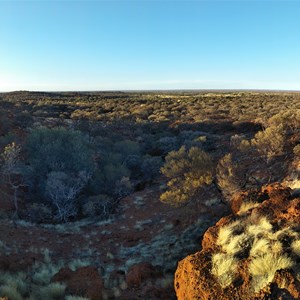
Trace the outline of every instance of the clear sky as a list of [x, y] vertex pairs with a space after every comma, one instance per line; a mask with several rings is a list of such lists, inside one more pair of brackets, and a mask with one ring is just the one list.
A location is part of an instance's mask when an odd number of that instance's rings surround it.
[[151, 89], [292, 89], [300, 90], [300, 1], [199, 1], [145, 0], [125, 1], [89, 1], [85, 0], [77, 1], [53, 1], [0, 0], [0, 91], [25, 90], [106, 90]]

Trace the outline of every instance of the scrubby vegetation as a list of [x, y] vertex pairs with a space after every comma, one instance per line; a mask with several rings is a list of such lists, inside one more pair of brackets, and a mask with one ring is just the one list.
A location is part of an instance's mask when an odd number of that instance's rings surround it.
[[172, 179], [167, 183], [169, 190], [161, 195], [161, 201], [175, 205], [181, 205], [193, 199], [197, 194], [197, 192], [202, 185], [212, 183], [212, 161], [209, 155], [197, 147], [192, 147], [187, 152], [185, 146], [183, 146], [177, 151], [172, 151], [166, 156], [166, 160], [164, 165], [161, 169], [162, 172], [166, 177]]
[[[5, 296], [12, 300], [24, 299], [41, 300], [47, 299], [51, 300], [64, 299], [87, 299], [66, 294], [66, 284], [55, 282], [51, 282], [52, 277], [61, 267], [72, 266], [74, 261], [67, 263], [61, 261], [58, 263], [53, 263], [49, 254], [48, 249], [45, 249], [43, 262], [34, 264], [27, 272], [18, 272], [16, 275], [9, 272], [0, 271], [0, 297]], [[78, 266], [82, 266], [84, 264], [77, 264]]]
[[[196, 197], [202, 185], [214, 183], [220, 189], [225, 200], [230, 200], [236, 193], [254, 184], [259, 185], [277, 180], [281, 177], [293, 153], [297, 154], [297, 139], [293, 139], [299, 128], [299, 93], [247, 93], [243, 92], [227, 93], [205, 92], [117, 93], [48, 93], [14, 92], [1, 95], [1, 132], [0, 145], [2, 149], [3, 166], [2, 171], [4, 182], [9, 185], [14, 194], [15, 209], [17, 213], [17, 197], [24, 197], [25, 189], [17, 196], [20, 187], [26, 186], [29, 200], [26, 204], [27, 212], [18, 212], [20, 217], [39, 222], [45, 220], [55, 222], [65, 222], [84, 217], [106, 217], [117, 210], [119, 199], [148, 184], [160, 175], [160, 170], [169, 180], [169, 189], [162, 194], [161, 200], [172, 205], [181, 205]], [[283, 163], [280, 172], [274, 161]], [[9, 150], [14, 162], [9, 162], [8, 154]], [[17, 161], [22, 163], [23, 169], [16, 166]], [[40, 206], [39, 214], [35, 211]]]
[[[4, 198], [10, 200], [11, 207], [0, 212], [0, 218], [33, 224], [41, 224], [59, 232], [59, 227], [64, 229], [81, 220], [95, 224], [109, 219], [111, 223], [121, 215], [124, 208], [121, 204], [125, 197], [159, 184], [161, 193], [160, 200], [174, 209], [184, 209], [188, 220], [189, 205], [194, 210], [193, 202], [197, 203], [197, 208], [208, 207], [217, 203], [225, 203], [228, 208], [231, 202], [239, 193], [259, 188], [266, 184], [287, 179], [294, 188], [298, 187], [300, 147], [299, 141], [300, 115], [300, 93], [250, 92], [206, 92], [192, 91], [170, 92], [108, 92], [58, 93], [26, 92], [0, 93], [0, 120], [1, 192]], [[292, 237], [288, 254], [284, 251], [277, 232], [263, 215], [260, 219], [230, 224], [219, 231], [218, 244], [221, 250], [213, 256], [211, 273], [216, 277], [223, 288], [228, 287], [235, 278], [235, 271], [241, 259], [249, 259], [249, 271], [252, 277], [253, 290], [258, 291], [271, 281], [278, 268], [293, 268], [300, 251], [298, 234], [292, 230], [288, 234]], [[139, 241], [135, 250], [121, 246], [122, 260], [134, 255], [132, 261], [142, 262], [138, 257], [142, 252], [147, 254], [147, 259], [162, 264], [160, 257], [153, 258], [154, 247], [148, 246], [146, 241]], [[15, 300], [29, 293], [16, 285], [12, 286], [9, 281], [1, 281], [1, 294], [14, 293]], [[248, 212], [259, 205], [259, 201], [254, 198], [240, 205], [237, 215], [247, 218]], [[136, 222], [133, 227], [139, 233], [154, 220], [148, 219]], [[174, 268], [179, 257], [177, 250], [168, 256], [162, 249], [162, 254], [172, 258], [176, 263], [167, 261], [168, 269]], [[171, 235], [167, 250], [175, 243], [184, 248], [182, 240]], [[164, 249], [159, 236], [151, 238], [151, 243]], [[143, 197], [135, 197], [134, 205], [143, 207]], [[275, 259], [277, 263], [267, 272], [269, 262]], [[63, 293], [63, 286], [53, 286], [53, 290]], [[40, 290], [33, 299], [38, 299], [46, 290]], [[110, 235], [109, 230], [103, 229], [103, 234]]]

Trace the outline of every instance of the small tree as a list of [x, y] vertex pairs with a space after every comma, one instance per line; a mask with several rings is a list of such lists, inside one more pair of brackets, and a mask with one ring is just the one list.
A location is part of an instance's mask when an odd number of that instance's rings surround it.
[[179, 206], [195, 198], [196, 194], [203, 185], [212, 183], [213, 179], [213, 166], [212, 161], [209, 155], [199, 148], [193, 147], [188, 150], [187, 151], [184, 145], [177, 151], [171, 151], [166, 157], [165, 165], [161, 169], [161, 171], [166, 177], [170, 179], [168, 183], [168, 190], [159, 197], [161, 201], [175, 206]]
[[[233, 152], [235, 159], [240, 162], [234, 164], [237, 166], [231, 165], [232, 169], [226, 171], [225, 165], [231, 164], [229, 161], [229, 155], [226, 163], [225, 159], [218, 164], [221, 168], [217, 174], [219, 185], [223, 190], [221, 184], [231, 185], [231, 188], [229, 186], [224, 189], [233, 188], [233, 180], [238, 180], [239, 184], [243, 182], [248, 186], [254, 184], [256, 187], [271, 181], [279, 179], [278, 175], [283, 172], [278, 172], [278, 166], [275, 159], [276, 157], [281, 156], [285, 153], [286, 135], [286, 128], [283, 124], [279, 124], [276, 126], [272, 124], [271, 126], [267, 127], [263, 130], [257, 132], [253, 138], [248, 140], [245, 137], [236, 135], [231, 138], [232, 145], [235, 151]], [[234, 171], [231, 176], [228, 172]], [[232, 176], [235, 172], [237, 176]], [[284, 167], [283, 163], [280, 167]], [[277, 121], [279, 119], [273, 119]], [[239, 174], [245, 174], [242, 176]]]
[[13, 202], [15, 210], [15, 215], [19, 214], [18, 213], [18, 204], [17, 195], [18, 189], [22, 186], [24, 186], [23, 178], [21, 173], [20, 162], [20, 158], [21, 146], [18, 145], [13, 142], [13, 143], [9, 144], [5, 147], [3, 152], [1, 155], [2, 161], [3, 159], [3, 164], [1, 170], [3, 176], [4, 176], [5, 180], [13, 191]]
[[90, 175], [85, 172], [80, 172], [77, 177], [73, 176], [72, 177], [68, 176], [70, 175], [60, 171], [58, 172], [52, 172], [48, 174], [48, 177], [46, 182], [45, 195], [50, 201], [52, 205], [56, 208], [56, 213], [54, 216], [55, 219], [59, 221], [67, 222], [69, 218], [77, 215], [77, 208], [75, 202], [76, 198], [80, 192], [86, 184], [90, 177]]
[[106, 195], [102, 194], [100, 194], [100, 195], [88, 197], [86, 203], [85, 202], [82, 208], [82, 210], [83, 214], [88, 217], [93, 217], [97, 216], [101, 218], [101, 219], [105, 219], [109, 217], [113, 213], [116, 208], [116, 206], [118, 201]]
[[251, 141], [251, 145], [256, 147], [257, 150], [262, 156], [266, 161], [268, 164], [275, 156], [282, 155], [283, 151], [285, 142], [285, 138], [283, 125], [278, 125], [280, 126], [273, 126], [269, 127], [262, 131], [259, 131]]
[[160, 169], [162, 166], [163, 162], [161, 157], [159, 156], [151, 156], [147, 155], [143, 157], [143, 161], [141, 165], [142, 176], [144, 180], [149, 181], [153, 180], [158, 174], [159, 176]]
[[49, 180], [49, 175], [53, 172], [56, 174], [66, 173], [72, 182], [72, 180], [76, 181], [79, 174], [93, 174], [95, 167], [95, 163], [93, 157], [93, 151], [87, 137], [78, 131], [68, 130], [64, 128], [55, 128], [51, 129], [45, 128], [38, 128], [40, 129], [35, 129], [29, 134], [26, 147], [28, 158], [28, 162], [32, 170], [31, 174], [32, 186], [34, 187], [33, 192], [36, 192], [42, 199], [45, 195], [45, 188]]
[[117, 199], [119, 199], [126, 196], [132, 192], [133, 190], [132, 183], [131, 185], [130, 178], [128, 177], [123, 177], [115, 183], [115, 185], [114, 194]]
[[283, 126], [283, 127], [287, 132], [292, 133], [299, 130], [300, 122], [300, 109], [289, 109], [281, 112], [271, 117], [268, 121], [268, 126], [271, 127], [276, 127]]
[[245, 170], [241, 170], [238, 165], [233, 159], [232, 154], [226, 154], [219, 162], [217, 166], [216, 173], [217, 183], [221, 190], [223, 195], [226, 200], [231, 200], [233, 196], [237, 193], [241, 191], [242, 187], [244, 187], [246, 183], [246, 174]]

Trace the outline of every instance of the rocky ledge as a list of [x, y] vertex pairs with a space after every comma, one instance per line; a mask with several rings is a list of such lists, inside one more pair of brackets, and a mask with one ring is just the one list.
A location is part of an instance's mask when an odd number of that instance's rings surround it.
[[292, 194], [290, 189], [277, 184], [273, 184], [258, 190], [241, 194], [231, 201], [233, 214], [222, 218], [204, 234], [201, 251], [187, 257], [179, 262], [176, 272], [174, 285], [176, 293], [178, 299], [216, 299], [220, 300], [231, 299], [247, 300], [260, 299], [300, 299], [300, 198]]

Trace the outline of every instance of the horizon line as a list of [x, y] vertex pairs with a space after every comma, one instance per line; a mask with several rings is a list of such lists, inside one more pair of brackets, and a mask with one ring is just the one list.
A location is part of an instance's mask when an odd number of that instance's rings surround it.
[[244, 92], [242, 91], [249, 92], [286, 92], [295, 93], [300, 92], [300, 89], [257, 89], [253, 88], [247, 89], [221, 89], [223, 88], [217, 89], [183, 89], [177, 88], [179, 89], [119, 89], [87, 90], [27, 90], [25, 89], [5, 91], [0, 91], [0, 94], [11, 93], [25, 92], [34, 93], [71, 93], [69, 92], [85, 93], [118, 92], [198, 92], [196, 91], [203, 92]]

